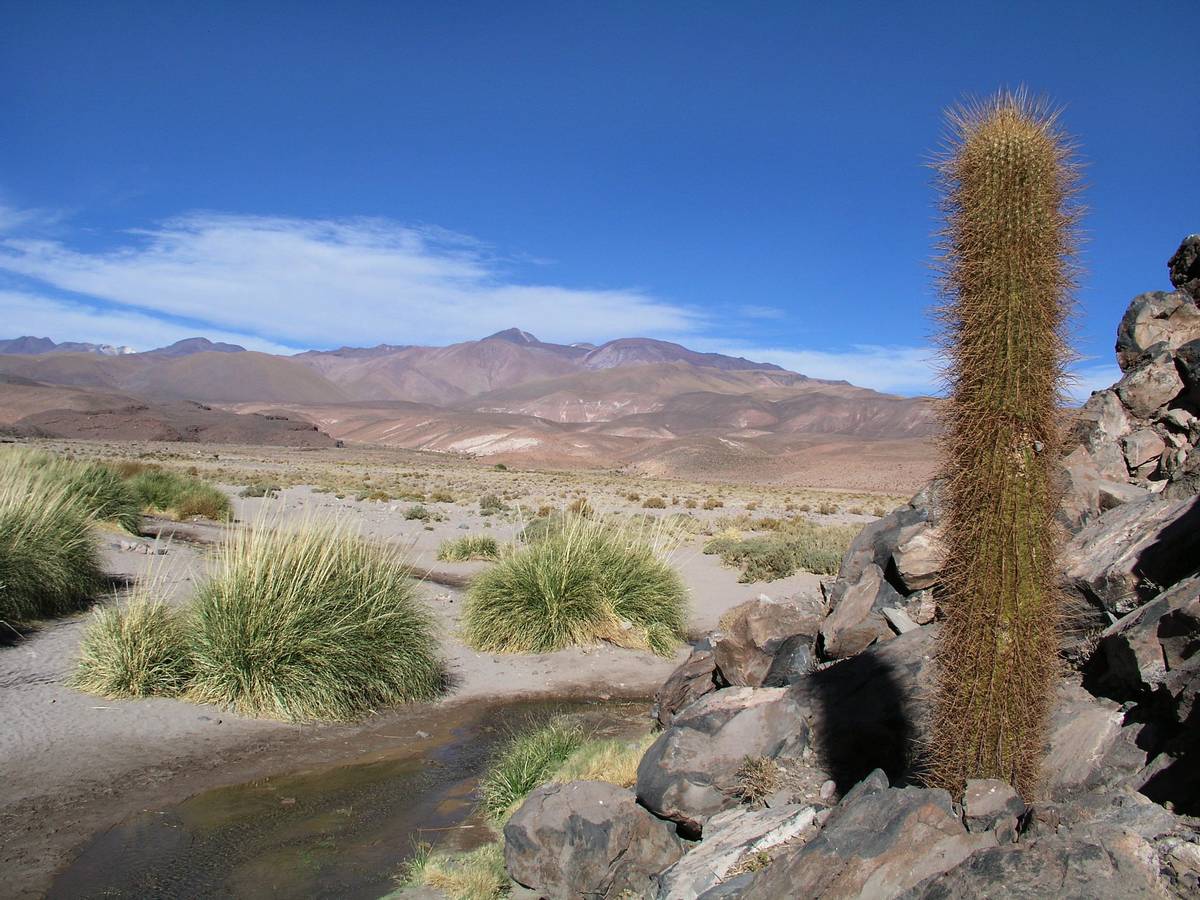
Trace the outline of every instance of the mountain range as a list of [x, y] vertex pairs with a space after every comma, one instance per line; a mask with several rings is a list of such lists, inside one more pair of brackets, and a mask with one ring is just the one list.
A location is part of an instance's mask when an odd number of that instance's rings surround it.
[[101, 344], [56, 344], [49, 339], [24, 337], [0, 342], [0, 425], [14, 431], [70, 437], [148, 438], [318, 445], [338, 440], [485, 456], [500, 461], [545, 465], [625, 466], [664, 474], [701, 475], [723, 469], [761, 470], [764, 478], [796, 470], [835, 447], [854, 448], [859, 457], [876, 452], [917, 465], [936, 424], [932, 401], [883, 394], [844, 382], [815, 379], [771, 364], [692, 350], [675, 343], [645, 338], [622, 338], [599, 345], [549, 343], [514, 327], [483, 338], [442, 347], [380, 344], [374, 347], [308, 351], [289, 356], [266, 354], [197, 337], [145, 352], [111, 352]]

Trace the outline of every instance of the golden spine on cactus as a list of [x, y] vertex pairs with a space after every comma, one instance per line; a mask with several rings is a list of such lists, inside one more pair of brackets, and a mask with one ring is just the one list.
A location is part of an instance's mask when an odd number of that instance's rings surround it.
[[940, 602], [944, 617], [936, 658], [936, 678], [928, 780], [957, 793], [970, 778], [998, 778], [1010, 782], [1029, 800], [1036, 794], [1047, 719], [1057, 668], [1059, 604], [1056, 464], [1059, 457], [1064, 369], [1069, 357], [1065, 334], [1074, 283], [1070, 258], [1075, 244], [1077, 169], [1055, 113], [1022, 92], [1002, 94], [949, 112], [948, 148], [936, 167], [941, 184], [944, 219], [939, 264], [943, 304], [939, 309], [947, 399], [943, 408], [944, 529], [947, 549]]

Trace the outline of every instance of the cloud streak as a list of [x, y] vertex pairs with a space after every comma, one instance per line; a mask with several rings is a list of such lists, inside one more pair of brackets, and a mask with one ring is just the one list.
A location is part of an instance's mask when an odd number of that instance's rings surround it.
[[294, 347], [389, 343], [448, 343], [516, 325], [535, 328], [543, 339], [569, 341], [588, 334], [599, 340], [636, 333], [693, 332], [703, 324], [702, 314], [633, 289], [585, 289], [516, 282], [479, 242], [438, 229], [405, 227], [383, 220], [322, 220], [195, 214], [130, 234], [128, 245], [106, 252], [84, 253], [57, 241], [12, 236], [0, 241], [0, 268], [55, 288], [115, 304], [118, 315], [164, 315], [192, 320], [234, 335], [255, 335]]

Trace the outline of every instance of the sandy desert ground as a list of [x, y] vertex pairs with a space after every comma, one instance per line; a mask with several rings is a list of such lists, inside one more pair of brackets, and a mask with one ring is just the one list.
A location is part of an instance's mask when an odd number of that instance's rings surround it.
[[[584, 495], [600, 512], [687, 516], [694, 532], [672, 555], [691, 592], [690, 632], [712, 630], [724, 611], [761, 593], [783, 596], [818, 588], [819, 578], [806, 572], [765, 584], [739, 584], [739, 572], [700, 552], [705, 533], [738, 514], [779, 515], [810, 508], [809, 516], [824, 523], [864, 523], [908, 498], [903, 493], [782, 488], [630, 477], [616, 472], [516, 471], [428, 454], [366, 450], [307, 451], [253, 447], [55, 443], [49, 449], [102, 458], [142, 458], [197, 472], [222, 484], [235, 498], [235, 520], [251, 523], [285, 522], [308, 516], [348, 519], [367, 536], [405, 546], [415, 571], [423, 575], [422, 596], [436, 614], [453, 683], [452, 691], [437, 703], [384, 711], [358, 724], [305, 726], [242, 718], [227, 711], [174, 700], [105, 701], [66, 687], [87, 614], [49, 622], [0, 645], [0, 707], [5, 710], [0, 749], [6, 789], [0, 804], [0, 864], [8, 874], [4, 893], [38, 895], [84, 839], [139, 811], [175, 802], [207, 787], [239, 783], [268, 774], [317, 767], [431, 741], [452, 724], [456, 708], [484, 700], [535, 696], [612, 698], [649, 696], [677, 661], [606, 645], [530, 656], [479, 654], [455, 636], [465, 583], [484, 563], [439, 563], [435, 553], [443, 539], [486, 532], [503, 541], [514, 539], [524, 520], [542, 507], [561, 508]], [[147, 521], [159, 538], [104, 532], [105, 563], [115, 583], [153, 576], [173, 603], [186, 601], [223, 529], [215, 524]], [[239, 489], [254, 482], [282, 488], [274, 498], [238, 498]], [[501, 497], [508, 511], [484, 516], [478, 500], [489, 493]], [[663, 510], [642, 510], [641, 498], [663, 496]], [[428, 520], [405, 517], [418, 503], [431, 514]], [[887, 471], [878, 472], [882, 488], [889, 488]]]

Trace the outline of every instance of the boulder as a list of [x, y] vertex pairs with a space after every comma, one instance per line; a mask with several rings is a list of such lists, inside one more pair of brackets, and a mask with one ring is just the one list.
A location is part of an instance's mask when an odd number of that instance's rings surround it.
[[684, 847], [672, 828], [638, 805], [632, 791], [604, 782], [584, 781], [545, 785], [534, 790], [504, 827], [506, 869], [513, 880], [550, 900], [574, 898], [654, 897], [654, 875], [680, 859]]
[[701, 697], [717, 689], [715, 656], [711, 649], [696, 648], [687, 660], [676, 668], [656, 693], [651, 710], [651, 717], [657, 720], [664, 727], [669, 726], [676, 714]]
[[676, 715], [672, 723], [649, 748], [639, 764], [636, 787], [638, 800], [656, 815], [678, 822], [685, 834], [698, 834], [710, 817], [723, 810], [736, 806], [737, 772], [746, 757], [797, 758], [809, 742], [806, 712], [788, 689], [732, 687], [703, 696]]
[[782, 643], [776, 651], [769, 670], [763, 682], [764, 687], [783, 687], [794, 683], [811, 674], [817, 664], [816, 638], [805, 634], [799, 634], [791, 637]]
[[969, 835], [956, 812], [947, 791], [912, 787], [891, 788], [874, 785], [869, 789], [851, 791], [833, 812], [819, 833], [803, 846], [783, 852], [747, 884], [740, 895], [747, 900], [776, 900], [780, 898], [853, 897], [893, 897], [934, 875], [953, 868], [979, 848], [995, 842], [991, 835]]
[[1171, 283], [1177, 290], [1191, 297], [1192, 301], [1200, 301], [1200, 234], [1193, 234], [1186, 237], [1168, 262], [1168, 270]]
[[1131, 425], [1128, 414], [1114, 390], [1108, 389], [1093, 393], [1077, 413], [1070, 430], [1067, 444], [1078, 444], [1092, 460], [1099, 470], [1102, 477], [1112, 480], [1123, 480], [1126, 476], [1126, 468], [1121, 454], [1118, 448], [1120, 439], [1131, 431]]
[[881, 611], [884, 606], [900, 607], [904, 605], [904, 599], [887, 581], [881, 568], [873, 563], [868, 563], [858, 579], [853, 582], [839, 580], [828, 590], [827, 601], [831, 611], [820, 627], [820, 651], [826, 659], [835, 659], [854, 655], [875, 641], [890, 639], [893, 633]]
[[1192, 340], [1200, 338], [1200, 311], [1193, 300], [1182, 292], [1165, 292], [1157, 291], [1139, 295], [1132, 300], [1118, 327], [1116, 346], [1117, 359], [1122, 371], [1127, 372], [1133, 368], [1141, 356], [1157, 344], [1163, 343], [1167, 351], [1173, 350]]
[[819, 829], [817, 808], [811, 806], [787, 805], [775, 809], [753, 810], [741, 808], [719, 813], [710, 820], [703, 840], [659, 877], [659, 899], [664, 900], [693, 900], [726, 881], [731, 873], [749, 861], [759, 864], [781, 845], [798, 846], [816, 834]]
[[1065, 682], [1059, 685], [1050, 720], [1048, 739], [1049, 747], [1043, 765], [1046, 792], [1054, 801], [1071, 798], [1085, 791], [1115, 784], [1134, 775], [1146, 764], [1146, 752], [1137, 746], [1141, 725], [1124, 725], [1124, 712], [1120, 705], [1110, 700], [1095, 697], [1076, 683]]
[[1158, 459], [1166, 448], [1165, 442], [1156, 432], [1148, 428], [1142, 428], [1124, 437], [1121, 442], [1122, 450], [1128, 467], [1132, 471], [1150, 462]]
[[[1058, 515], [1061, 522], [1072, 533], [1076, 533], [1085, 525], [1096, 518], [1102, 512], [1100, 487], [1105, 479], [1093, 456], [1083, 447], [1077, 447], [1062, 460], [1061, 466], [1063, 490]], [[1123, 458], [1119, 457], [1121, 478], [1128, 477]]]
[[992, 833], [1000, 843], [1013, 843], [1017, 838], [1020, 821], [1027, 811], [1027, 807], [1015, 789], [1005, 781], [994, 779], [970, 779], [966, 783], [962, 804], [964, 824], [971, 833]]
[[1176, 352], [1176, 364], [1183, 381], [1188, 389], [1196, 399], [1200, 399], [1200, 338], [1181, 345]]
[[1049, 837], [1028, 844], [1006, 845], [982, 849], [948, 871], [933, 875], [899, 896], [909, 900], [974, 900], [978, 898], [1057, 898], [1064, 900], [1113, 900], [1128, 898], [1160, 898], [1164, 896], [1145, 860], [1114, 842], [1105, 842], [1096, 838], [1071, 838]]
[[825, 612], [823, 602], [815, 597], [802, 596], [791, 600], [773, 600], [764, 596], [742, 604], [725, 614], [721, 621], [721, 631], [712, 638], [716, 665], [726, 684], [737, 686], [761, 687], [770, 670], [776, 654], [785, 641], [797, 635], [812, 637], [816, 635]]
[[1182, 392], [1184, 385], [1166, 343], [1161, 341], [1139, 356], [1115, 387], [1116, 392], [1128, 410], [1135, 416], [1142, 419], [1153, 419], [1159, 410]]
[[1158, 594], [1163, 586], [1173, 584], [1193, 571], [1200, 556], [1200, 499], [1166, 500], [1151, 496], [1144, 500], [1125, 504], [1106, 512], [1075, 535], [1064, 550], [1062, 559], [1067, 587], [1079, 597], [1116, 617], [1124, 616]]
[[906, 593], [931, 587], [937, 583], [939, 573], [943, 565], [946, 549], [943, 542], [940, 528], [936, 526], [921, 527], [914, 533], [904, 538], [892, 554], [891, 561]]
[[1100, 511], [1106, 511], [1122, 504], [1144, 500], [1149, 496], [1149, 492], [1143, 487], [1125, 482], [1099, 481], [1097, 487]]
[[940, 518], [940, 496], [943, 482], [936, 480], [927, 485], [912, 498], [908, 504], [865, 526], [854, 539], [843, 558], [837, 577], [837, 582], [855, 582], [860, 578], [867, 566], [875, 565], [885, 570], [892, 555], [901, 543], [927, 525], [936, 525]]

